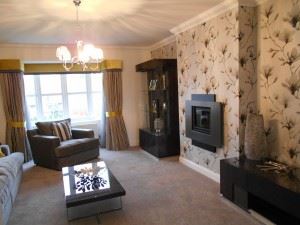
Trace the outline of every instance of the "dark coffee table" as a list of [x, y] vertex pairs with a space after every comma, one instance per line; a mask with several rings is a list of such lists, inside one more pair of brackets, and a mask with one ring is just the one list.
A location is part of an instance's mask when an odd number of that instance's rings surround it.
[[104, 161], [98, 161], [100, 162], [89, 163], [68, 167], [64, 167], [62, 170], [65, 198], [66, 199], [67, 215], [69, 220], [95, 215], [97, 215], [97, 219], [99, 219], [98, 214], [120, 209], [122, 208], [122, 201], [121, 197], [126, 194], [125, 190], [107, 167]]

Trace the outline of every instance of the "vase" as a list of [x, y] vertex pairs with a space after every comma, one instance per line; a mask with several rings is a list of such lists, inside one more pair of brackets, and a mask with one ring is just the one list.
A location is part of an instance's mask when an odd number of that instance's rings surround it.
[[264, 122], [263, 117], [264, 116], [251, 113], [248, 113], [246, 122], [245, 135], [245, 149], [244, 147], [246, 159], [247, 158], [251, 160], [261, 160], [267, 156], [266, 151], [267, 146], [266, 141], [266, 137], [264, 127]]

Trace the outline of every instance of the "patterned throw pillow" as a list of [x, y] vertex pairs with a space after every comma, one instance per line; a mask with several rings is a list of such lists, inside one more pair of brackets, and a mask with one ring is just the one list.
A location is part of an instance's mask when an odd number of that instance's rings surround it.
[[62, 141], [68, 140], [72, 138], [71, 127], [69, 122], [65, 121], [63, 122], [58, 122], [52, 123], [53, 131], [53, 135], [57, 136]]
[[0, 149], [0, 158], [7, 156], [3, 153], [3, 152], [1, 148]]

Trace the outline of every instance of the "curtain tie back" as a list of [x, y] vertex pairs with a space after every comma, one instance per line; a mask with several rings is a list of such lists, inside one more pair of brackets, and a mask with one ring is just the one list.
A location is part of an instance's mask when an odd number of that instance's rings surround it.
[[108, 117], [115, 117], [123, 115], [122, 114], [122, 112], [106, 112], [106, 117], [110, 118]]
[[9, 121], [10, 126], [14, 128], [24, 128], [25, 126], [25, 121]]

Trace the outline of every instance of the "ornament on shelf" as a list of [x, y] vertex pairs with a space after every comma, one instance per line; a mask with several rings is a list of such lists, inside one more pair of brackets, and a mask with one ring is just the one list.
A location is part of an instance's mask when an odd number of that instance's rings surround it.
[[290, 168], [286, 165], [285, 164], [272, 161], [267, 161], [262, 164], [264, 165], [257, 165], [258, 168], [263, 171], [267, 172], [284, 173], [288, 173], [290, 170]]
[[251, 113], [248, 113], [247, 116], [245, 132], [245, 157], [251, 160], [261, 160], [266, 157], [266, 150], [267, 148], [266, 139], [264, 127], [264, 122], [263, 117], [264, 116]]
[[160, 133], [162, 131], [164, 127], [163, 120], [160, 118], [156, 118], [154, 121], [154, 128], [156, 133]]

